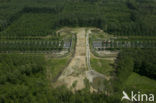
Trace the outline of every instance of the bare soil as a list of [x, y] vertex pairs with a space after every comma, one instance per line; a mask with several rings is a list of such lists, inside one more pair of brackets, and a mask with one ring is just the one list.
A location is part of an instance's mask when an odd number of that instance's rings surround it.
[[78, 33], [77, 34], [77, 41], [76, 45], [75, 54], [68, 66], [67, 66], [61, 75], [58, 79], [57, 84], [56, 82], [56, 86], [62, 85], [66, 85], [68, 89], [69, 88], [72, 88], [74, 82], [76, 82], [76, 84], [74, 88], [72, 89], [75, 90], [80, 90], [84, 88], [85, 88], [84, 82], [83, 82], [85, 78], [85, 75], [84, 70], [85, 72], [87, 68], [86, 63], [86, 50], [85, 41], [86, 43], [85, 38], [85, 29], [83, 28], [77, 28], [79, 29], [74, 29], [74, 32]]

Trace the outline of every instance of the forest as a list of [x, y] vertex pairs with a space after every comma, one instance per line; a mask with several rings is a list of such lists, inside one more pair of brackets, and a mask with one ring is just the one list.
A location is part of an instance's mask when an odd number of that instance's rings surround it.
[[[142, 77], [146, 78], [146, 82], [149, 90], [144, 90], [149, 93], [153, 85], [152, 84], [155, 79], [156, 81], [156, 50], [151, 48], [141, 49], [121, 49], [113, 66], [116, 70], [110, 74], [114, 76], [111, 81], [113, 88], [113, 95], [107, 95], [103, 92], [97, 93], [90, 93], [89, 88], [86, 88], [80, 91], [74, 93], [64, 87], [56, 88], [52, 88], [50, 82], [47, 78], [47, 65], [49, 65], [54, 69], [56, 64], [60, 66], [60, 61], [54, 60], [53, 65], [47, 63], [47, 59], [45, 55], [39, 54], [30, 54], [40, 51], [59, 51], [63, 49], [64, 37], [63, 37], [56, 33], [58, 29], [65, 26], [72, 27], [96, 27], [101, 29], [105, 32], [118, 36], [133, 36], [134, 41], [137, 42], [138, 38], [142, 40], [151, 37], [150, 40], [153, 40], [155, 46], [156, 26], [156, 0], [0, 0], [0, 70], [0, 103], [121, 103], [120, 97], [119, 93], [126, 88], [125, 84], [131, 82], [133, 78], [137, 79], [142, 76]], [[138, 90], [137, 86], [132, 85], [131, 87], [126, 86], [129, 91], [132, 89], [137, 91]], [[61, 63], [66, 62], [69, 60], [64, 59]], [[27, 52], [25, 55], [21, 53]], [[155, 89], [154, 91], [155, 95], [156, 93]], [[18, 50], [20, 53], [17, 53]], [[145, 81], [143, 80], [138, 82]]]
[[[20, 29], [20, 25], [15, 27], [12, 25], [16, 25], [19, 24], [13, 21], [15, 21], [23, 15], [23, 14], [28, 13], [45, 13], [53, 15], [53, 19], [47, 19], [48, 16], [42, 17], [43, 19], [48, 20], [52, 20], [55, 22], [49, 22], [50, 26], [53, 30], [55, 30], [59, 27], [66, 26], [92, 26], [100, 28], [109, 33], [111, 33], [117, 35], [155, 35], [156, 33], [155, 27], [156, 27], [156, 19], [155, 11], [156, 13], [155, 7], [156, 3], [155, 0], [117, 0], [119, 1], [113, 0], [81, 0], [75, 1], [71, 0], [65, 1], [67, 0], [57, 1], [52, 1], [48, 0], [44, 1], [41, 0], [37, 1], [38, 0], [30, 1], [30, 0], [22, 2], [23, 1], [17, 2], [19, 1], [17, 0], [10, 0], [1, 4], [0, 3], [1, 10], [0, 8], [1, 15], [0, 20], [1, 27], [0, 25], [1, 31], [5, 31], [6, 34], [9, 34], [9, 31], [14, 31], [16, 29]], [[29, 31], [35, 33], [35, 29], [34, 31], [32, 26], [31, 28], [30, 26]], [[45, 31], [43, 32], [44, 31], [39, 31], [42, 35], [46, 35]], [[45, 25], [45, 23], [41, 22], [40, 26]], [[26, 33], [23, 31], [19, 31], [20, 34]], [[21, 3], [21, 6], [18, 6], [18, 2]], [[34, 3], [34, 6], [31, 5]], [[10, 28], [9, 26], [10, 24], [11, 26]], [[6, 27], [6, 31], [4, 30]], [[13, 7], [17, 6], [16, 8]], [[9, 30], [7, 28], [9, 27]]]
[[117, 70], [116, 71], [118, 75], [123, 75], [121, 74], [125, 75], [125, 76], [124, 80], [130, 73], [135, 72], [141, 75], [143, 75], [153, 79], [156, 80], [156, 63], [155, 65], [156, 57], [156, 50], [154, 49], [140, 49], [136, 50], [132, 49], [127, 49], [125, 50], [124, 50], [119, 54], [117, 59], [116, 61], [117, 67], [116, 65]]
[[[141, 91], [145, 93], [149, 93], [151, 92], [155, 94], [156, 94], [156, 89], [154, 85], [156, 85], [155, 81], [156, 79], [156, 71], [155, 56], [156, 50], [151, 48], [152, 49], [123, 49], [119, 54], [115, 62], [115, 69], [114, 74], [116, 78], [115, 77], [113, 81], [114, 85], [114, 89], [116, 92], [119, 91], [125, 90], [130, 92], [132, 90], [138, 92], [136, 91]], [[117, 81], [119, 82], [116, 82]]]

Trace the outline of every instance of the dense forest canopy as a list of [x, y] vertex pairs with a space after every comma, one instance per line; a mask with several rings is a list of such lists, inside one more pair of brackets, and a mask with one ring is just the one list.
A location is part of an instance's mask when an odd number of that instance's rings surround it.
[[[26, 0], [28, 1], [22, 0], [10, 0], [6, 1], [2, 0], [0, 6], [0, 30], [2, 31], [5, 29], [24, 14], [26, 12], [34, 12], [38, 13], [46, 10], [50, 11], [45, 13], [51, 13], [54, 17], [56, 16], [53, 23], [51, 23], [51, 29], [55, 30], [57, 28], [64, 26], [91, 26], [98, 27], [109, 33], [111, 33], [119, 35], [156, 35], [156, 29], [155, 31], [156, 25], [156, 4], [155, 0], [32, 0]], [[31, 32], [34, 29], [30, 29]]]
[[116, 66], [117, 70], [117, 74], [119, 75], [123, 75], [121, 74], [125, 75], [125, 76], [124, 80], [127, 76], [127, 75], [131, 74], [133, 72], [140, 73], [138, 74], [143, 75], [156, 80], [156, 63], [155, 65], [156, 57], [156, 50], [154, 49], [136, 49], [138, 50], [130, 49], [126, 50], [128, 49], [124, 50], [119, 54], [117, 60], [116, 59], [117, 68]]

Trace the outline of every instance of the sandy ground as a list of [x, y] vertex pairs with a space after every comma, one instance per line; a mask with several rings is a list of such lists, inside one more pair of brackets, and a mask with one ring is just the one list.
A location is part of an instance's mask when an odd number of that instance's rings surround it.
[[57, 52], [48, 53], [44, 56], [47, 58], [60, 57], [61, 57], [68, 53], [70, 51], [66, 50], [64, 50]]
[[[91, 54], [92, 59], [93, 58], [100, 59], [110, 60], [114, 61], [116, 59], [117, 55], [117, 54], [113, 56], [111, 55], [112, 56], [108, 55], [103, 55], [106, 57], [99, 57], [95, 56], [92, 52]], [[100, 56], [102, 55], [100, 54], [99, 54]], [[109, 56], [111, 57], [108, 57]]]
[[109, 55], [117, 55], [119, 53], [117, 51], [113, 51], [106, 50], [102, 51], [97, 51], [97, 53], [103, 55], [101, 56], [106, 55], [106, 56]]
[[85, 73], [83, 72], [87, 69], [86, 62], [86, 50], [85, 41], [86, 43], [85, 36], [85, 28], [81, 28], [77, 29], [73, 29], [75, 30], [73, 31], [77, 33], [77, 41], [76, 45], [75, 54], [68, 66], [66, 67], [62, 74], [58, 79], [57, 84], [56, 82], [57, 87], [59, 85], [66, 85], [68, 89], [69, 88], [72, 88], [72, 86], [76, 81], [76, 86], [72, 89], [75, 90], [80, 90], [84, 88], [85, 88], [85, 86], [83, 82], [85, 78]]
[[118, 55], [119, 51], [115, 51], [105, 50], [103, 51], [96, 51], [97, 54], [103, 57], [109, 57], [111, 59], [112, 57], [112, 60], [116, 59], [117, 55]]
[[[65, 68], [63, 72], [58, 79], [54, 85], [55, 87], [59, 86], [64, 85], [68, 88], [72, 90], [73, 92], [85, 88], [84, 79], [86, 78], [88, 79], [90, 83], [94, 84], [95, 81], [96, 83], [96, 78], [99, 78], [100, 81], [103, 85], [103, 80], [107, 80], [110, 78], [108, 78], [102, 74], [97, 72], [91, 68], [90, 63], [90, 56], [92, 56], [90, 52], [89, 45], [89, 36], [88, 36], [91, 32], [91, 28], [69, 28], [67, 29], [72, 31], [70, 32], [76, 33], [77, 37], [77, 41], [75, 51], [75, 53], [71, 61], [67, 67]], [[96, 91], [96, 89], [91, 86], [90, 90], [92, 91]], [[61, 29], [64, 30], [66, 29]]]

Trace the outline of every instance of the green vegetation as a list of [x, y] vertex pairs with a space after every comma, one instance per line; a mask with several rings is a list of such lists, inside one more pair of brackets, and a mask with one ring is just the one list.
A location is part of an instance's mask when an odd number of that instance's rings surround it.
[[13, 40], [11, 41], [0, 41], [0, 52], [3, 52], [1, 53], [6, 52], [46, 52], [59, 51], [63, 49], [63, 41], [57, 41], [41, 40], [34, 40], [36, 41], [32, 40]]
[[148, 93], [152, 92], [156, 94], [156, 81], [149, 78], [145, 76], [142, 76], [136, 73], [132, 73], [125, 82], [124, 85], [125, 88], [123, 89], [129, 88], [133, 88], [135, 90], [141, 90], [141, 92]]
[[[46, 61], [43, 55], [36, 55], [24, 54], [26, 55], [20, 54], [1, 54], [0, 57], [0, 103], [50, 103], [48, 102], [55, 103], [74, 103], [81, 102], [97, 103], [97, 99], [98, 99], [98, 103], [111, 103], [113, 102], [120, 103], [120, 100], [119, 100], [114, 97], [107, 97], [105, 94], [101, 93], [102, 94], [95, 93], [91, 94], [87, 89], [73, 93], [67, 89], [63, 87], [57, 88], [52, 88], [51, 84], [49, 87], [49, 81], [47, 78], [47, 72], [46, 66], [48, 62], [46, 64]], [[64, 61], [68, 59], [66, 58], [62, 59], [52, 59], [50, 62], [49, 66], [54, 66], [50, 68], [52, 73], [53, 72], [57, 72], [59, 71], [55, 69], [57, 68], [58, 69], [63, 67], [65, 63]], [[51, 74], [55, 75], [57, 74], [53, 73]]]
[[45, 94], [45, 88], [47, 84], [45, 76], [46, 70], [45, 65], [45, 61], [43, 57], [44, 56], [36, 55], [37, 56], [30, 55], [12, 54], [1, 54], [0, 57], [0, 101], [1, 103], [12, 102], [20, 102], [27, 103], [30, 101], [38, 100], [41, 95]]
[[[25, 52], [30, 53], [44, 51], [50, 52], [53, 51], [60, 51], [63, 47], [64, 39], [71, 40], [71, 35], [66, 37], [55, 33], [57, 29], [64, 26], [81, 27], [85, 26], [88, 27], [97, 27], [108, 33], [107, 35], [99, 34], [98, 36], [94, 35], [93, 38], [95, 40], [101, 38], [111, 38], [112, 34], [117, 36], [116, 41], [124, 41], [122, 40], [131, 41], [145, 41], [152, 40], [155, 44], [156, 26], [156, 4], [155, 0], [83, 0], [0, 0], [0, 52]], [[92, 94], [86, 89], [73, 93], [67, 89], [62, 87], [58, 88], [53, 88], [49, 85], [62, 71], [65, 66], [68, 62], [69, 58], [56, 58], [48, 59], [43, 57], [45, 56], [38, 54], [0, 54], [0, 103], [87, 103], [118, 103], [122, 102], [118, 98], [119, 95], [114, 97], [105, 95], [105, 93], [94, 93]], [[114, 87], [114, 93], [117, 93], [123, 89], [131, 91], [133, 89], [137, 91], [141, 89], [142, 91], [147, 92], [153, 91], [155, 93], [156, 81], [155, 83], [156, 77], [156, 51], [151, 49], [147, 50], [141, 50], [125, 50], [120, 53], [115, 63], [115, 71], [112, 66], [113, 62], [108, 60], [100, 59], [91, 59], [91, 66], [97, 71], [104, 74], [114, 76], [112, 84]], [[74, 47], [72, 44], [72, 50]], [[97, 31], [93, 32], [96, 34]]]
[[53, 29], [52, 24], [54, 23], [55, 19], [55, 18], [53, 14], [43, 13], [26, 13], [24, 14], [17, 20], [6, 29], [5, 32], [2, 32], [2, 35], [11, 37], [18, 36], [20, 39], [20, 37], [31, 36], [42, 36], [51, 35], [53, 33]]
[[[49, 13], [55, 15], [51, 18], [57, 17], [56, 18], [54, 23], [50, 22], [45, 26], [43, 27], [47, 27], [50, 23], [50, 27], [54, 28], [54, 29], [59, 27], [66, 26], [92, 26], [100, 28], [109, 33], [111, 33], [121, 35], [154, 35], [156, 34], [156, 30], [154, 29], [156, 26], [155, 12], [155, 8], [156, 2], [153, 0], [121, 0], [118, 1], [114, 0], [99, 0], [95, 1], [81, 0], [77, 1], [69, 0], [61, 0], [63, 1], [55, 0], [51, 1], [49, 0], [39, 1], [35, 0], [31, 1], [29, 0], [25, 1], [21, 0], [11, 0], [9, 1], [0, 3], [0, 8], [3, 8], [0, 12], [2, 14], [0, 18], [1, 24], [1, 31], [8, 27], [11, 24], [15, 22], [19, 17], [25, 13], [45, 13], [43, 12]], [[51, 21], [54, 19], [48, 19], [46, 16], [45, 19], [47, 21]], [[43, 33], [42, 29], [41, 29], [40, 33]], [[49, 33], [49, 30], [44, 34], [45, 36], [48, 31]], [[20, 6], [18, 5], [20, 2]], [[28, 31], [31, 32], [33, 31]]]
[[[117, 60], [116, 61], [117, 66], [116, 69], [117, 67], [117, 72], [120, 72], [126, 74], [123, 70], [125, 67], [124, 66], [124, 65], [130, 69], [125, 69], [126, 70], [128, 74], [132, 72], [130, 71], [133, 71], [140, 74], [151, 78], [156, 79], [155, 75], [156, 71], [156, 63], [155, 65], [156, 53], [155, 55], [156, 50], [154, 49], [143, 49], [145, 50], [140, 49], [136, 50], [132, 49], [133, 50], [129, 49], [131, 50], [124, 50], [121, 52], [120, 53]], [[126, 65], [126, 63], [128, 63], [127, 66]], [[129, 62], [127, 61], [128, 59], [129, 61]]]
[[63, 70], [67, 65], [69, 61], [69, 57], [66, 57], [62, 58], [53, 58], [48, 60], [48, 65], [47, 65], [50, 72], [48, 72], [49, 76], [50, 74], [52, 79], [56, 79], [58, 76], [59, 74], [60, 76], [60, 72], [61, 74]]
[[91, 41], [102, 40], [109, 40], [113, 38], [114, 36], [110, 34], [104, 32], [100, 32], [98, 33], [97, 31], [97, 33], [93, 31], [92, 32], [91, 36], [90, 34], [90, 39]]
[[111, 72], [115, 71], [114, 70], [113, 66], [111, 65], [113, 65], [113, 61], [111, 60], [99, 59], [91, 58], [91, 64], [92, 68], [96, 70], [97, 72], [102, 73], [109, 76]]

